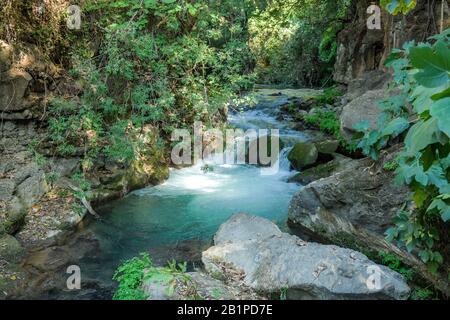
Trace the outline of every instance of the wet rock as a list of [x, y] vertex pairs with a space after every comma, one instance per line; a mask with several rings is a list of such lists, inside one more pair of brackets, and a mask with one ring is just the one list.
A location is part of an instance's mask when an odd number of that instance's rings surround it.
[[0, 237], [0, 259], [4, 259], [4, 260], [12, 262], [16, 262], [20, 261], [23, 256], [24, 252], [24, 250], [20, 244], [14, 237], [10, 235], [5, 234], [1, 236]]
[[293, 183], [298, 183], [305, 186], [313, 182], [314, 181], [329, 177], [341, 170], [350, 162], [354, 160], [341, 155], [335, 154], [333, 160], [324, 164], [320, 164], [312, 168], [307, 169], [297, 174], [289, 179], [288, 182]]
[[189, 265], [199, 266], [201, 263], [201, 253], [205, 250], [211, 245], [211, 241], [195, 240], [187, 240], [178, 243], [175, 245], [159, 247], [150, 249], [149, 253], [152, 258], [153, 263], [158, 266], [163, 266], [167, 264], [167, 261], [171, 261], [173, 260], [183, 262], [188, 262]]
[[70, 254], [65, 248], [61, 247], [51, 247], [37, 252], [33, 254], [27, 258], [27, 264], [32, 266], [37, 269], [45, 272], [59, 270], [65, 266], [67, 266], [70, 260]]
[[[207, 272], [215, 277], [227, 278], [231, 273], [240, 275], [244, 284], [258, 292], [272, 294], [280, 293], [284, 289], [288, 299], [406, 299], [409, 295], [410, 290], [401, 275], [383, 266], [375, 264], [362, 254], [352, 250], [333, 246], [305, 242], [295, 236], [282, 233], [277, 229], [260, 220], [256, 220], [251, 216], [247, 214], [248, 224], [253, 223], [254, 226], [261, 224], [258, 228], [266, 230], [265, 236], [261, 237], [257, 234], [253, 237], [251, 231], [247, 236], [245, 241], [232, 235], [228, 240], [224, 236], [221, 244], [217, 244], [203, 253], [203, 261]], [[371, 270], [377, 270], [379, 277], [379, 282], [375, 287], [370, 284]], [[240, 221], [245, 221], [245, 216], [241, 216]], [[231, 218], [231, 223], [235, 224], [235, 218]]]
[[317, 160], [319, 155], [316, 146], [312, 143], [304, 142], [295, 144], [293, 148], [290, 152], [288, 156], [288, 160], [290, 161], [292, 165], [295, 169], [300, 170], [306, 167], [313, 165]]
[[356, 131], [354, 127], [363, 121], [367, 121], [372, 129], [376, 129], [378, 120], [382, 111], [379, 106], [379, 102], [386, 97], [386, 92], [383, 90], [375, 90], [373, 91], [369, 91], [347, 104], [344, 108], [340, 118], [341, 126], [341, 132], [343, 136], [347, 141], [351, 141]]

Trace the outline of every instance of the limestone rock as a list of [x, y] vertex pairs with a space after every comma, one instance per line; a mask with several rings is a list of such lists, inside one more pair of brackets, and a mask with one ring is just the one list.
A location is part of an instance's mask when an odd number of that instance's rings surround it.
[[251, 216], [245, 213], [234, 214], [226, 223], [221, 225], [214, 237], [214, 241], [215, 245], [224, 244], [227, 242], [237, 242], [255, 239], [262, 239], [268, 236], [266, 234], [277, 235], [281, 235], [281, 232], [277, 226], [268, 220], [257, 216]]
[[11, 199], [14, 192], [15, 186], [15, 182], [11, 179], [0, 179], [0, 201], [7, 201]]
[[[204, 252], [202, 260], [208, 273], [217, 277], [222, 276], [226, 278], [233, 274], [241, 274], [242, 283], [258, 292], [275, 294], [285, 290], [288, 299], [406, 299], [409, 295], [410, 290], [401, 275], [383, 266], [375, 264], [362, 254], [352, 250], [333, 246], [305, 242], [295, 236], [282, 233], [274, 226], [268, 228], [269, 222], [257, 219], [249, 215], [240, 215], [238, 220], [234, 217], [221, 228], [222, 232], [228, 229], [227, 224], [235, 225], [239, 221], [246, 224], [252, 224], [257, 228], [266, 230], [265, 236], [261, 237], [251, 231], [247, 234], [237, 238], [232, 233], [229, 238], [222, 234], [220, 243]], [[370, 275], [375, 271], [379, 277], [376, 286], [372, 285]]]

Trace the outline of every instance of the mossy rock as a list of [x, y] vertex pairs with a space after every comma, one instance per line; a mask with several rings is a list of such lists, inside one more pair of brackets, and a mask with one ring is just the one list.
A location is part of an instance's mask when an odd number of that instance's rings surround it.
[[295, 169], [300, 170], [311, 166], [315, 164], [318, 159], [319, 154], [317, 148], [313, 143], [304, 142], [302, 143], [297, 143], [290, 152], [288, 156], [288, 160], [290, 161], [292, 165]]
[[320, 154], [324, 154], [329, 155], [335, 153], [339, 147], [339, 142], [336, 140], [323, 140], [325, 141], [316, 142], [315, 145], [319, 153]]
[[336, 161], [332, 161], [306, 170], [300, 173], [289, 179], [290, 183], [294, 182], [299, 183], [303, 185], [307, 185], [313, 182], [330, 176], [335, 172], [339, 165]]

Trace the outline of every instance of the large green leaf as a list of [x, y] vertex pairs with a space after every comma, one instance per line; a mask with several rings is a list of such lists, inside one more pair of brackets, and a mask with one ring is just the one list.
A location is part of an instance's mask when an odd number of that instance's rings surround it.
[[448, 181], [447, 181], [445, 173], [441, 166], [438, 164], [434, 164], [427, 170], [426, 174], [430, 182], [434, 185], [440, 188], [443, 188], [448, 185]]
[[427, 211], [437, 210], [440, 212], [442, 220], [445, 222], [449, 221], [450, 219], [450, 207], [447, 203], [440, 199], [435, 199], [430, 206]]
[[430, 109], [430, 112], [433, 117], [437, 119], [439, 129], [443, 132], [449, 137], [450, 137], [450, 98], [446, 98], [437, 101], [433, 103]]
[[438, 119], [432, 118], [425, 121], [421, 120], [410, 129], [406, 138], [405, 139], [405, 143], [407, 151], [410, 155], [414, 155], [418, 152], [424, 149], [428, 146], [437, 142], [441, 142], [440, 135], [440, 131], [438, 125]]
[[445, 90], [448, 86], [446, 85], [434, 88], [428, 88], [421, 85], [417, 85], [414, 89], [411, 94], [411, 99], [414, 110], [416, 112], [419, 114], [429, 110], [431, 106], [434, 102], [433, 100], [438, 100], [434, 97], [445, 94]]
[[410, 57], [413, 67], [421, 70], [415, 76], [416, 80], [423, 86], [431, 88], [437, 87], [448, 83], [450, 80], [449, 74], [450, 70], [450, 50], [445, 43], [440, 42], [435, 45], [434, 51], [432, 47], [425, 46], [412, 48], [410, 51]]
[[407, 119], [403, 118], [396, 118], [390, 122], [383, 130], [382, 132], [382, 136], [391, 136], [395, 137], [399, 135], [409, 128], [409, 122]]
[[442, 91], [435, 94], [431, 97], [434, 100], [438, 100], [448, 97], [450, 97], [450, 87], [448, 87], [448, 88]]

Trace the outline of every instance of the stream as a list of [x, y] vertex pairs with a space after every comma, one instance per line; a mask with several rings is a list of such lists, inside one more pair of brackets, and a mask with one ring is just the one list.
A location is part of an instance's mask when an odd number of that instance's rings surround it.
[[110, 299], [115, 289], [115, 284], [111, 279], [115, 270], [123, 262], [143, 252], [149, 252], [156, 265], [165, 265], [168, 260], [187, 261], [191, 270], [200, 264], [201, 252], [211, 245], [212, 238], [218, 227], [232, 215], [239, 212], [245, 212], [261, 216], [276, 222], [282, 229], [286, 229], [285, 225], [289, 202], [301, 186], [286, 182], [295, 172], [291, 171], [287, 155], [290, 148], [296, 141], [304, 141], [310, 138], [308, 134], [293, 130], [290, 122], [280, 118], [280, 106], [288, 103], [288, 95], [271, 94], [262, 90], [259, 96], [257, 105], [240, 112], [230, 112], [229, 122], [237, 128], [270, 129], [275, 128], [280, 130], [280, 138], [285, 146], [279, 157], [279, 172], [274, 175], [261, 175], [260, 167], [249, 165], [212, 165], [213, 171], [205, 173], [202, 169], [203, 163], [183, 169], [171, 169], [170, 177], [165, 183], [133, 192], [124, 198], [110, 203], [97, 210], [103, 217], [101, 221], [88, 220], [73, 237], [72, 243], [66, 244], [66, 249], [71, 252], [81, 252], [71, 256], [80, 257], [75, 263], [80, 267], [82, 274], [82, 289], [76, 292], [62, 291], [54, 291], [46, 292], [44, 298]]

